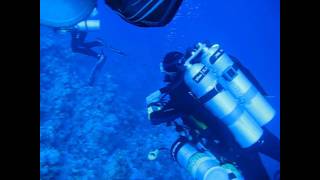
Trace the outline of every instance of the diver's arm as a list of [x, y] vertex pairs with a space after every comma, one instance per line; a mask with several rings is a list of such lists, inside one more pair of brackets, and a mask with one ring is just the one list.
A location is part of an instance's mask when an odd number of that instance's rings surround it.
[[171, 121], [179, 117], [179, 113], [174, 107], [172, 103], [168, 98], [169, 95], [160, 91], [164, 91], [162, 89], [153, 93], [146, 98], [148, 115], [148, 119], [150, 120], [152, 124], [156, 125], [167, 122]]
[[179, 114], [175, 109], [171, 108], [165, 108], [161, 109], [153, 110], [153, 112], [149, 113], [149, 108], [148, 111], [148, 117], [152, 124], [155, 125], [172, 121], [178, 117], [179, 117]]

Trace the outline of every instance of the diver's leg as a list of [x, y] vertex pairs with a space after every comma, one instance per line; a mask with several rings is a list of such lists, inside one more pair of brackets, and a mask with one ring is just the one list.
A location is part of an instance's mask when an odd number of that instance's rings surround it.
[[260, 152], [278, 161], [280, 161], [280, 141], [278, 137], [277, 137], [268, 130], [266, 129], [264, 129], [263, 140], [259, 147], [258, 146], [259, 152]]
[[88, 42], [84, 43], [84, 46], [88, 48], [98, 47], [99, 46], [103, 46], [103, 44], [101, 42], [97, 41], [90, 41], [92, 42]]
[[89, 48], [83, 47], [73, 46], [72, 49], [73, 52], [84, 54], [89, 56], [94, 57], [98, 59], [99, 59], [100, 56], [99, 53], [98, 53], [93, 50]]
[[82, 46], [87, 35], [87, 33], [82, 31], [74, 30], [72, 30], [71, 33], [71, 46]]
[[84, 44], [85, 39], [87, 35], [87, 32], [81, 31], [78, 32], [79, 34], [78, 40], [80, 44]]
[[71, 48], [73, 52], [84, 54], [92, 57], [99, 58], [99, 54], [91, 49], [85, 46], [85, 45], [84, 41], [87, 35], [87, 33], [86, 32], [78, 31], [72, 31], [71, 36], [72, 34], [71, 43]]
[[264, 166], [258, 153], [244, 153], [246, 154], [242, 154], [240, 158], [237, 160], [237, 164], [238, 164], [242, 172], [242, 174], [245, 180], [270, 180], [270, 178]]
[[101, 71], [106, 60], [105, 56], [102, 52], [101, 55], [98, 62], [97, 62], [95, 66], [92, 70], [91, 74], [90, 75], [88, 84], [91, 86], [93, 85], [98, 77], [98, 76]]
[[102, 40], [95, 40], [93, 41], [84, 43], [83, 45], [88, 48], [91, 48], [99, 46], [104, 46], [104, 44]]

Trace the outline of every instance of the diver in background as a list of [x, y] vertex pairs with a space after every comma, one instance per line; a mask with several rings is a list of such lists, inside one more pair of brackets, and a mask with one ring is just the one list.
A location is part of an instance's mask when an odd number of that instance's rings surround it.
[[[54, 30], [61, 33], [70, 32], [71, 36], [71, 48], [73, 52], [83, 54], [97, 59], [97, 62], [92, 70], [92, 71], [89, 78], [88, 83], [89, 86], [93, 86], [106, 60], [105, 54], [104, 53], [102, 49], [100, 53], [99, 53], [94, 50], [93, 49], [93, 48], [98, 47], [103, 47], [104, 45], [103, 41], [99, 38], [96, 39], [92, 41], [87, 42], [85, 41], [87, 36], [88, 32], [92, 31], [96, 31], [100, 29], [100, 20], [88, 19], [87, 19], [80, 22], [74, 26], [73, 27], [61, 28], [55, 28]], [[93, 17], [97, 15], [97, 9], [95, 8], [90, 15], [90, 17]]]
[[[97, 78], [101, 71], [106, 60], [105, 54], [104, 53], [102, 49], [99, 54], [98, 52], [92, 49], [96, 47], [100, 47], [102, 48], [107, 46], [104, 43], [100, 38], [96, 38], [95, 40], [87, 42], [85, 41], [89, 31], [96, 31], [100, 29], [100, 20], [96, 20], [88, 19], [83, 21], [82, 21], [70, 28], [55, 28], [54, 30], [57, 32], [63, 33], [70, 32], [71, 36], [71, 48], [73, 52], [83, 54], [97, 59], [97, 62], [94, 67], [92, 71], [88, 81], [88, 85], [93, 86]], [[109, 45], [106, 47], [115, 53], [122, 56], [126, 56], [126, 53], [123, 52]], [[97, 13], [97, 12], [95, 8], [90, 17], [94, 17]]]
[[103, 47], [104, 45], [103, 41], [99, 38], [96, 39], [92, 41], [86, 42], [85, 41], [88, 34], [88, 32], [94, 31], [98, 31], [100, 28], [100, 20], [96, 19], [90, 19], [94, 17], [98, 14], [97, 8], [94, 8], [89, 17], [73, 26], [69, 27], [64, 27], [54, 28], [54, 32], [65, 33], [70, 32], [71, 36], [71, 47], [72, 51], [76, 53], [80, 53], [88, 56], [93, 57], [99, 60], [102, 60], [104, 56], [103, 57], [103, 52], [99, 53], [93, 50], [92, 48], [97, 47]]
[[[177, 131], [186, 131], [183, 129], [188, 129], [192, 137], [192, 141], [202, 141], [205, 139], [205, 146], [216, 155], [219, 157], [222, 162], [230, 162], [236, 165], [242, 172], [245, 179], [254, 180], [265, 180], [269, 179], [268, 175], [259, 156], [259, 152], [260, 152], [278, 161], [280, 160], [280, 146], [279, 139], [266, 129], [263, 127], [263, 134], [259, 140], [253, 145], [248, 148], [244, 148], [239, 145], [224, 124], [219, 121], [217, 117], [212, 114], [204, 107], [190, 90], [184, 81], [183, 75], [184, 73], [184, 69], [183, 65], [186, 59], [191, 56], [191, 49], [184, 54], [180, 52], [171, 52], [166, 55], [161, 65], [161, 70], [165, 74], [164, 81], [168, 85], [153, 93], [150, 101], [147, 96], [148, 117], [152, 124], [156, 125], [159, 124], [164, 123], [175, 126]], [[183, 121], [183, 125], [176, 123], [176, 118], [181, 118]], [[257, 85], [259, 90], [262, 87]]]
[[[92, 48], [97, 47], [103, 47], [104, 45], [103, 41], [102, 40], [98, 38], [95, 40], [89, 42], [85, 42], [88, 32], [93, 31], [98, 31], [100, 28], [100, 20], [92, 19], [87, 19], [80, 22], [74, 26], [69, 30], [71, 34], [71, 48], [73, 52], [82, 54], [96, 58], [99, 61], [104, 61], [104, 55], [103, 50], [99, 53], [93, 50]], [[94, 8], [94, 9], [90, 15], [90, 18], [95, 17], [98, 13], [97, 8]]]
[[89, 32], [79, 30], [75, 28], [74, 28], [70, 31], [71, 35], [71, 47], [72, 51], [76, 53], [80, 53], [85, 55], [93, 57], [99, 60], [103, 60], [104, 59], [104, 55], [103, 52], [99, 53], [93, 50], [92, 48], [96, 47], [100, 47], [104, 46], [103, 41], [98, 39], [90, 42], [85, 42], [85, 39], [88, 33]]

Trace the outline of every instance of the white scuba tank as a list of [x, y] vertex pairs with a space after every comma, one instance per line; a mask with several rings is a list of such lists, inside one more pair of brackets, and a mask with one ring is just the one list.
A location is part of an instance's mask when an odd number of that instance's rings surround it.
[[201, 152], [188, 142], [176, 141], [178, 142], [174, 143], [171, 149], [171, 153], [174, 159], [184, 168], [192, 175], [193, 179], [198, 180], [229, 180], [229, 174], [228, 170], [222, 167], [218, 159], [212, 154], [208, 151], [203, 151]]
[[188, 59], [185, 64], [185, 69], [184, 80], [186, 84], [204, 106], [208, 110], [228, 127], [234, 137], [241, 147], [245, 148], [249, 147], [258, 141], [262, 135], [263, 131], [261, 128], [248, 112], [243, 109], [238, 103], [238, 102], [231, 93], [220, 84], [217, 79], [215, 74], [208, 67], [201, 63], [190, 64], [191, 60], [197, 56], [197, 53], [196, 53]]
[[100, 29], [100, 20], [86, 20], [79, 22], [76, 26], [75, 24], [75, 28], [81, 31], [96, 31]]
[[227, 89], [249, 113], [255, 120], [261, 126], [263, 126], [272, 120], [275, 115], [275, 110], [267, 101], [264, 97], [256, 88], [247, 78], [244, 73], [240, 70], [228, 55], [222, 50], [218, 44], [212, 45], [211, 47], [207, 47], [205, 44], [199, 43], [197, 48], [202, 49], [202, 53], [201, 62], [212, 70], [223, 87]]

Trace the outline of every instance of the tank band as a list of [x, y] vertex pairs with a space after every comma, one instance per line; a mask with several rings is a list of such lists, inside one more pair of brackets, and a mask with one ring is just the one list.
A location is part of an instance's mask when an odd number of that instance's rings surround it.
[[211, 64], [214, 64], [217, 60], [218, 59], [224, 54], [223, 48], [222, 50], [219, 46], [219, 49], [211, 56], [209, 61], [210, 61]]
[[224, 90], [224, 89], [221, 84], [217, 83], [215, 87], [208, 92], [206, 94], [199, 98], [199, 102], [202, 104], [206, 103], [208, 101], [214, 97], [219, 93]]
[[177, 156], [178, 152], [182, 146], [186, 144], [188, 140], [184, 137], [180, 137], [172, 144], [171, 148], [170, 152], [171, 151], [172, 158], [176, 161], [177, 160]]
[[87, 20], [84, 21], [85, 25], [85, 30], [88, 31], [88, 27]]
[[234, 63], [233, 65], [222, 73], [222, 76], [225, 80], [230, 82], [231, 81], [235, 78], [238, 73], [237, 70], [238, 72], [239, 67], [238, 65]]
[[241, 105], [237, 105], [232, 112], [222, 118], [224, 123], [227, 125], [233, 124], [236, 120], [237, 121], [242, 114], [243, 113], [243, 109], [239, 106]]
[[239, 100], [241, 104], [246, 103], [250, 103], [250, 100], [258, 94], [258, 92], [254, 86], [251, 86], [248, 91], [239, 98]]

